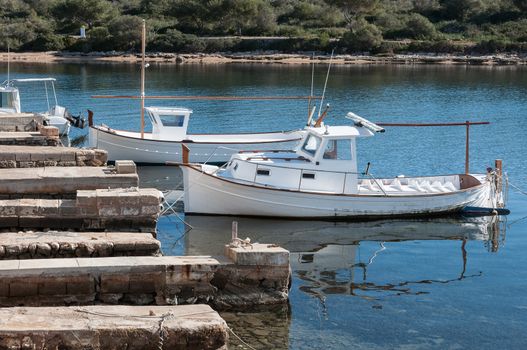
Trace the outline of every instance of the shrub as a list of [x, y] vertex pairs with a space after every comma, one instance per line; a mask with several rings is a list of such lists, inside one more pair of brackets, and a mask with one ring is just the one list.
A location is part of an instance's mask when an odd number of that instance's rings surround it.
[[59, 35], [55, 34], [51, 32], [46, 32], [42, 33], [39, 33], [34, 40], [25, 44], [23, 48], [29, 48], [35, 51], [56, 51], [61, 50], [65, 47], [63, 37]]
[[426, 39], [433, 39], [437, 34], [436, 29], [432, 23], [425, 17], [419, 14], [413, 13], [407, 21], [405, 30], [407, 35], [405, 36], [408, 38], [423, 40]]
[[381, 45], [383, 39], [381, 31], [374, 25], [369, 23], [365, 21], [360, 21], [353, 29], [349, 31], [343, 36], [339, 42], [339, 46], [343, 47], [346, 52], [371, 51], [377, 48]]

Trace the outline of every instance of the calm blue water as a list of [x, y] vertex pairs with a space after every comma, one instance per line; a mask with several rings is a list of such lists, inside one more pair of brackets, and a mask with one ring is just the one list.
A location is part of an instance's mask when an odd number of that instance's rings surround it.
[[[494, 224], [466, 221], [385, 222], [362, 224], [240, 219], [240, 234], [265, 243], [279, 243], [292, 252], [293, 284], [290, 293], [290, 310], [232, 313], [223, 314], [236, 333], [255, 348], [328, 349], [359, 348], [377, 349], [416, 348], [522, 349], [527, 347], [527, 196], [511, 187], [508, 206], [512, 212], [505, 222]], [[476, 126], [471, 129], [471, 170], [482, 172], [498, 158], [502, 159], [511, 184], [526, 191], [527, 115], [527, 69], [519, 67], [379, 66], [333, 67], [325, 97], [331, 106], [327, 124], [348, 123], [344, 116], [349, 110], [374, 121], [399, 122], [490, 121], [489, 126]], [[147, 72], [147, 94], [226, 95], [307, 95], [310, 89], [310, 67], [271, 65], [151, 66]], [[58, 78], [60, 102], [75, 114], [92, 108], [97, 122], [124, 129], [139, 129], [138, 101], [90, 99], [93, 94], [136, 94], [139, 88], [139, 69], [132, 65], [14, 65], [12, 77], [49, 76]], [[412, 175], [460, 172], [464, 170], [464, 128], [389, 128], [386, 133], [359, 143], [359, 161], [362, 169], [369, 160], [374, 176]], [[307, 103], [302, 101], [240, 102], [178, 101], [177, 105], [195, 109], [190, 128], [192, 132], [251, 131], [280, 130], [303, 127], [307, 114]], [[217, 254], [230, 238], [230, 218], [185, 217], [194, 229], [188, 230], [176, 216], [167, 216], [159, 222], [159, 234], [166, 254]], [[176, 170], [142, 169], [142, 184], [162, 188], [175, 187], [180, 175]], [[28, 90], [22, 90], [23, 109], [38, 109], [37, 97]], [[320, 94], [327, 67], [316, 67], [315, 92]], [[231, 336], [233, 347], [247, 348]], [[170, 105], [169, 101], [155, 101], [149, 105]], [[72, 138], [87, 132], [74, 130]]]

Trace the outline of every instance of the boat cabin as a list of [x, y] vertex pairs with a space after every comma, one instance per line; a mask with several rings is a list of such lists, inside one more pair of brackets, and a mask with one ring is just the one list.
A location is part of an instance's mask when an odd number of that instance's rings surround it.
[[19, 90], [15, 87], [8, 85], [8, 82], [4, 82], [0, 87], [0, 113], [21, 113], [21, 108]]
[[364, 126], [327, 126], [323, 125], [319, 127], [305, 127], [306, 133], [295, 149], [290, 151], [243, 151], [233, 155], [226, 169], [219, 175], [254, 184], [297, 190], [353, 194], [358, 192], [358, 178], [356, 148], [356, 138], [374, 136], [373, 132]]
[[171, 140], [178, 141], [184, 139], [187, 134], [187, 130], [190, 117], [192, 110], [186, 108], [172, 107], [145, 107], [145, 110], [152, 124], [152, 137], [155, 139]]

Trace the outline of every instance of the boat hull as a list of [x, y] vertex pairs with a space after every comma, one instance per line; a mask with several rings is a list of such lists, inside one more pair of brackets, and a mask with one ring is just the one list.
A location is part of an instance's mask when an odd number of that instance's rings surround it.
[[[113, 133], [94, 127], [90, 127], [90, 146], [108, 151], [108, 160], [113, 161], [122, 159], [131, 160], [140, 164], [166, 164], [166, 162], [182, 162], [182, 143], [190, 149], [189, 158], [190, 162], [197, 163], [222, 164], [227, 162], [234, 153], [244, 150], [267, 149], [265, 150], [292, 149], [300, 139], [299, 132], [250, 134], [242, 135], [248, 139], [253, 139], [249, 142], [234, 142], [222, 141], [222, 134], [214, 135], [215, 142], [204, 142], [170, 141], [146, 139], [124, 136], [117, 133]], [[231, 137], [235, 134], [226, 134]]]
[[185, 194], [185, 214], [204, 214], [304, 218], [337, 218], [360, 219], [390, 217], [434, 216], [461, 211], [466, 205], [481, 206], [488, 206], [491, 187], [487, 182], [469, 189], [447, 193], [412, 195], [350, 195], [286, 190], [243, 184], [214, 176], [200, 171], [199, 167], [190, 165], [182, 165]]

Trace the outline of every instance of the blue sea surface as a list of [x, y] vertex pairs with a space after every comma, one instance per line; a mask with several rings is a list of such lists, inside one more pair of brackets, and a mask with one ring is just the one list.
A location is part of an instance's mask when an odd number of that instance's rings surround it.
[[[224, 244], [230, 240], [231, 220], [239, 220], [240, 235], [265, 243], [277, 243], [290, 250], [293, 279], [288, 310], [222, 313], [236, 334], [253, 348], [326, 349], [526, 349], [527, 342], [527, 68], [511, 66], [385, 65], [332, 66], [324, 103], [331, 104], [326, 122], [331, 125], [350, 124], [344, 116], [350, 111], [376, 122], [406, 123], [488, 121], [491, 125], [473, 126], [470, 133], [470, 171], [483, 172], [501, 158], [510, 183], [508, 204], [511, 214], [498, 220], [447, 219], [344, 223], [211, 217], [185, 217], [182, 213], [161, 217], [157, 237], [162, 241], [164, 253], [174, 255], [221, 254]], [[232, 95], [257, 96], [309, 95], [312, 67], [305, 65], [193, 64], [189, 65], [151, 65], [147, 71], [147, 95]], [[73, 114], [84, 113], [88, 107], [95, 112], [95, 121], [116, 128], [138, 130], [140, 125], [138, 100], [92, 99], [91, 95], [138, 95], [140, 74], [138, 65], [12, 64], [11, 76], [16, 78], [53, 76], [58, 79], [58, 98]], [[376, 176], [449, 174], [465, 172], [465, 127], [440, 127], [420, 128], [388, 127], [386, 133], [358, 142], [359, 170], [371, 162], [371, 172]], [[178, 105], [193, 109], [190, 132], [224, 132], [281, 130], [302, 128], [307, 118], [307, 101], [157, 101], [147, 101], [147, 105]], [[169, 189], [180, 186], [181, 176], [176, 168], [141, 169], [141, 185]], [[42, 90], [21, 86], [23, 110], [46, 110]], [[322, 94], [327, 65], [315, 67], [315, 94]], [[250, 348], [231, 335], [231, 347]], [[72, 139], [84, 135], [88, 131], [72, 129]]]

